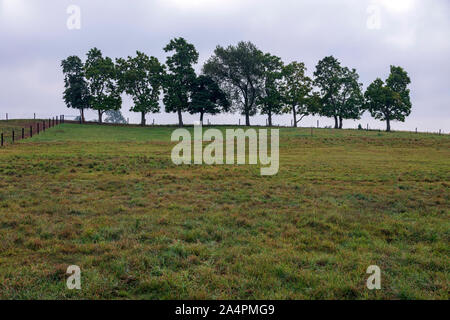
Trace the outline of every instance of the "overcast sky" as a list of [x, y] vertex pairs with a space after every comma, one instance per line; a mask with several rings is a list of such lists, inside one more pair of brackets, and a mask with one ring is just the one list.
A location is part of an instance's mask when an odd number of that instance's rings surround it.
[[[104, 54], [114, 58], [132, 55], [138, 50], [157, 57], [165, 63], [165, 55], [162, 49], [171, 38], [182, 36], [195, 45], [200, 54], [197, 71], [218, 44], [225, 46], [242, 40], [254, 42], [262, 51], [278, 55], [287, 63], [295, 60], [305, 62], [311, 76], [318, 61], [328, 55], [334, 55], [345, 66], [357, 69], [365, 88], [378, 77], [385, 79], [388, 75], [390, 65], [400, 65], [408, 72], [412, 80], [411, 91], [413, 110], [405, 123], [393, 122], [393, 129], [450, 131], [450, 1], [446, 0], [178, 0], [71, 0], [0, 0], [0, 119], [4, 119], [7, 112], [12, 117], [30, 117], [35, 112], [42, 117], [64, 114], [68, 116], [77, 114], [76, 110], [66, 108], [62, 99], [63, 77], [60, 67], [60, 61], [70, 55], [78, 55], [84, 59], [86, 52], [94, 46], [102, 50]], [[80, 29], [68, 29], [68, 9], [72, 4], [80, 8]], [[384, 124], [365, 114], [361, 121], [344, 121], [344, 127], [356, 127], [358, 123], [376, 128], [384, 128]], [[176, 123], [176, 114], [147, 115], [148, 122], [155, 118], [157, 123]], [[129, 112], [131, 99], [124, 99], [123, 114], [133, 122], [139, 122], [139, 114]], [[223, 115], [209, 118], [214, 123], [237, 122], [238, 116]], [[275, 123], [290, 124], [291, 116], [275, 116]], [[316, 123], [317, 117], [303, 119], [302, 125], [309, 126]], [[265, 117], [257, 116], [252, 119], [252, 124], [265, 124]], [[320, 125], [333, 125], [333, 119], [320, 118]], [[197, 116], [184, 115], [187, 123], [197, 120]], [[96, 113], [88, 112], [88, 118], [94, 119]], [[77, 27], [70, 18], [69, 25]]]

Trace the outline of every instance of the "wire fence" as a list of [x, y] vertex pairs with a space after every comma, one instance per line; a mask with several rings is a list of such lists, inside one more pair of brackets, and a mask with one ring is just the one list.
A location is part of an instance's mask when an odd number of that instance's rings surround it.
[[3, 147], [9, 144], [14, 144], [14, 143], [24, 139], [30, 138], [43, 132], [49, 129], [65, 122], [64, 115], [58, 116], [46, 119], [20, 120], [22, 119], [9, 119], [2, 121], [2, 125], [0, 127], [1, 132], [0, 135], [0, 147]]

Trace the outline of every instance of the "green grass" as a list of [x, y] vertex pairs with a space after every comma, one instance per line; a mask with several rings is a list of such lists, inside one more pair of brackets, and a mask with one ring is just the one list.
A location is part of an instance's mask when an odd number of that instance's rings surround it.
[[[32, 138], [0, 150], [0, 299], [40, 299], [123, 299], [449, 299], [449, 239], [450, 137], [399, 132], [395, 133], [349, 130], [314, 129], [312, 138], [309, 129], [280, 129], [280, 172], [274, 177], [260, 177], [258, 166], [175, 166], [171, 161], [170, 127], [122, 127], [64, 124]], [[74, 263], [82, 269], [82, 291], [66, 290], [66, 268]], [[368, 276], [365, 272], [369, 265], [379, 265], [382, 272], [382, 290], [369, 291], [365, 285]]]

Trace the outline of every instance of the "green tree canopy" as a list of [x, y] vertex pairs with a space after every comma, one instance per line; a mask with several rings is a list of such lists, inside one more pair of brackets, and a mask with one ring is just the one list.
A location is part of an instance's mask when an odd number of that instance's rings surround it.
[[314, 73], [314, 84], [319, 88], [321, 95], [321, 107], [319, 112], [320, 116], [333, 117], [335, 121], [335, 128], [339, 128], [338, 117], [338, 104], [341, 82], [340, 78], [341, 68], [339, 61], [332, 56], [329, 56], [319, 61], [316, 67], [316, 71]]
[[145, 117], [148, 112], [156, 113], [160, 111], [159, 99], [165, 75], [164, 66], [154, 57], [149, 57], [144, 53], [137, 51], [136, 56], [125, 59], [117, 59], [117, 67], [119, 74], [119, 88], [132, 97], [134, 105], [131, 107], [130, 111], [141, 113], [141, 124], [143, 127], [146, 123]]
[[360, 119], [362, 114], [364, 111], [364, 97], [362, 91], [362, 85], [359, 81], [359, 76], [354, 68], [351, 70], [346, 67], [343, 67], [341, 73], [341, 85], [338, 97], [338, 106], [339, 128], [342, 129], [343, 125], [343, 119]]
[[261, 92], [264, 80], [264, 55], [255, 45], [250, 42], [240, 42], [235, 46], [229, 46], [226, 48], [217, 46], [212, 57], [206, 63], [203, 68], [203, 73], [210, 76], [217, 81], [233, 102], [235, 108], [239, 109], [246, 118], [246, 125], [250, 126], [250, 116], [254, 115], [257, 111], [256, 102]]
[[404, 71], [401, 67], [391, 66], [391, 71], [389, 76], [385, 83], [379, 78], [369, 85], [365, 93], [366, 107], [374, 118], [379, 120], [386, 121], [386, 131], [391, 131], [390, 121], [395, 120], [404, 122], [406, 117], [411, 113], [412, 105], [410, 99], [410, 90], [407, 88], [411, 81], [406, 71]]
[[256, 102], [260, 109], [260, 113], [268, 116], [268, 125], [272, 127], [272, 119], [273, 115], [283, 113], [283, 101], [281, 91], [281, 84], [283, 65], [281, 58], [268, 54], [264, 54], [264, 63], [263, 86], [259, 96]]
[[199, 54], [193, 45], [189, 43], [183, 38], [174, 38], [164, 49], [165, 52], [175, 52], [170, 56], [168, 57], [166, 62], [169, 72], [165, 78], [164, 87], [164, 102], [166, 112], [177, 112], [180, 126], [183, 126], [182, 113], [184, 111], [188, 111], [191, 92], [196, 76], [195, 71], [193, 67], [198, 61]]
[[342, 66], [338, 60], [332, 56], [328, 56], [321, 60], [316, 67], [314, 84], [320, 89], [321, 97], [321, 107], [319, 111], [320, 116], [333, 117], [335, 121], [335, 128], [342, 128], [343, 119], [359, 119], [362, 113], [363, 101], [363, 97], [361, 91], [362, 84], [358, 83], [359, 77], [355, 69], [351, 70]]
[[65, 89], [63, 94], [63, 98], [68, 108], [74, 108], [79, 110], [81, 118], [83, 122], [85, 121], [84, 112], [85, 109], [89, 108], [89, 93], [86, 81], [84, 77], [84, 66], [82, 60], [77, 56], [69, 56], [68, 58], [62, 61], [61, 65], [65, 76], [64, 79]]
[[293, 126], [297, 127], [298, 123], [306, 116], [313, 114], [317, 112], [317, 104], [313, 104], [318, 100], [312, 100], [312, 89], [313, 91], [312, 81], [306, 74], [306, 65], [295, 61], [283, 67], [281, 90], [283, 101], [285, 106], [284, 111], [293, 114]]
[[204, 75], [200, 75], [194, 82], [192, 90], [191, 101], [189, 105], [189, 113], [193, 114], [200, 113], [200, 122], [203, 123], [204, 114], [209, 114], [214, 115], [223, 112], [229, 111], [230, 103], [225, 93], [219, 86], [211, 77]]
[[114, 63], [110, 57], [103, 58], [101, 50], [94, 48], [88, 52], [85, 67], [85, 75], [88, 83], [89, 93], [89, 104], [91, 108], [98, 111], [98, 117], [99, 123], [102, 123], [102, 116], [105, 111], [110, 110], [118, 110], [121, 108], [122, 100], [120, 95], [121, 93], [118, 83], [118, 74]]

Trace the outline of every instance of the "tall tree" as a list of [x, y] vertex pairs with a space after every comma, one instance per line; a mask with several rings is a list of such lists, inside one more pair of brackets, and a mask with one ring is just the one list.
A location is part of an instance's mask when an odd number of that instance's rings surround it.
[[67, 59], [63, 60], [61, 64], [65, 77], [64, 81], [65, 85], [65, 89], [63, 94], [63, 98], [68, 108], [74, 108], [80, 110], [80, 116], [83, 123], [85, 121], [84, 112], [85, 109], [89, 108], [89, 94], [88, 90], [87, 83], [84, 77], [84, 66], [82, 60], [77, 56], [69, 56]]
[[316, 71], [314, 73], [315, 78], [314, 83], [320, 89], [322, 104], [320, 112], [320, 115], [328, 117], [333, 117], [335, 121], [335, 128], [339, 128], [339, 124], [338, 120], [339, 114], [338, 109], [340, 86], [341, 88], [341, 66], [338, 60], [332, 56], [328, 56], [321, 60], [316, 67]]
[[119, 73], [119, 88], [132, 97], [134, 105], [131, 107], [130, 111], [141, 113], [141, 125], [145, 127], [146, 121], [145, 115], [150, 112], [155, 113], [160, 111], [159, 99], [164, 79], [164, 66], [154, 57], [149, 57], [144, 53], [137, 51], [136, 57], [131, 57], [129, 56], [127, 60], [123, 59], [117, 59], [117, 66]]
[[260, 94], [255, 103], [260, 107], [260, 113], [268, 116], [268, 125], [272, 127], [272, 119], [273, 115], [283, 113], [283, 101], [281, 92], [281, 84], [283, 65], [281, 58], [272, 55], [268, 53], [264, 55], [264, 63], [263, 86]]
[[191, 101], [188, 109], [189, 113], [193, 114], [200, 113], [200, 122], [203, 123], [204, 114], [209, 114], [214, 115], [223, 112], [229, 111], [230, 103], [225, 93], [219, 86], [211, 77], [203, 75], [199, 75], [194, 82], [192, 90]]
[[281, 87], [281, 92], [285, 106], [285, 111], [293, 114], [293, 126], [296, 127], [303, 118], [316, 112], [315, 108], [316, 104], [312, 103], [311, 97], [313, 88], [311, 79], [306, 74], [306, 68], [304, 63], [293, 62], [283, 67], [283, 75]]
[[105, 111], [110, 110], [118, 110], [121, 108], [122, 100], [120, 95], [121, 93], [118, 83], [118, 74], [114, 63], [110, 57], [103, 57], [101, 52], [98, 48], [93, 48], [88, 52], [85, 67], [85, 72], [88, 83], [89, 93], [90, 97], [89, 102], [91, 108], [98, 111], [98, 119], [99, 123], [102, 123], [102, 117]]
[[395, 120], [404, 122], [406, 118], [411, 112], [412, 105], [410, 99], [410, 90], [407, 88], [411, 81], [406, 71], [404, 71], [401, 67], [391, 66], [391, 72], [385, 84], [381, 79], [377, 78], [372, 84], [370, 84], [365, 93], [366, 107], [374, 118], [386, 121], [386, 131], [391, 131], [390, 121]]
[[164, 84], [164, 89], [165, 93], [164, 97], [164, 101], [166, 112], [177, 112], [180, 126], [183, 126], [182, 112], [188, 110], [189, 106], [191, 90], [196, 77], [195, 71], [193, 65], [198, 62], [199, 54], [193, 45], [189, 43], [183, 38], [174, 38], [164, 49], [165, 52], [174, 52], [172, 56], [167, 57], [166, 63], [168, 67], [169, 72], [166, 77]]
[[342, 129], [343, 127], [343, 119], [360, 119], [363, 112], [364, 104], [364, 97], [362, 91], [362, 84], [358, 82], [359, 80], [359, 76], [355, 69], [349, 70], [347, 67], [343, 67], [341, 73], [341, 85], [338, 96], [338, 106], [339, 128]]
[[343, 119], [359, 119], [362, 113], [364, 101], [361, 91], [362, 85], [358, 82], [359, 77], [355, 69], [350, 70], [346, 67], [342, 67], [339, 61], [331, 55], [321, 60], [316, 67], [314, 84], [320, 89], [322, 102], [319, 114], [323, 116], [333, 117], [335, 121], [335, 128], [342, 129], [343, 123]]
[[250, 116], [257, 114], [256, 101], [261, 92], [264, 78], [264, 55], [255, 45], [250, 42], [240, 42], [235, 46], [230, 46], [226, 48], [217, 46], [212, 57], [206, 63], [203, 68], [203, 72], [211, 77], [220, 84], [221, 88], [224, 90], [234, 103], [234, 106], [238, 108], [245, 117], [247, 126], [250, 126]]

